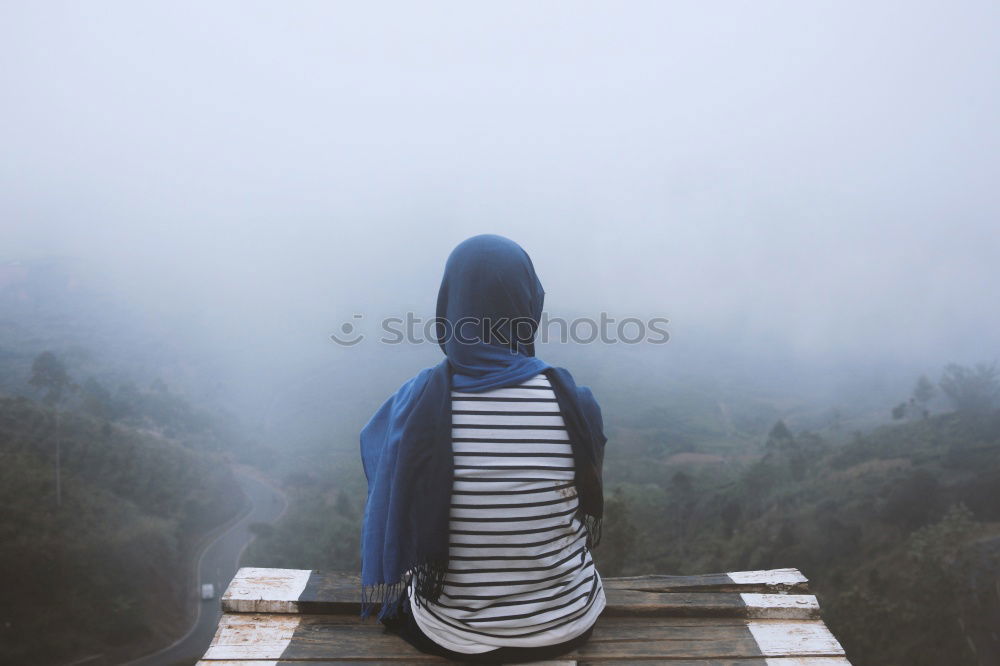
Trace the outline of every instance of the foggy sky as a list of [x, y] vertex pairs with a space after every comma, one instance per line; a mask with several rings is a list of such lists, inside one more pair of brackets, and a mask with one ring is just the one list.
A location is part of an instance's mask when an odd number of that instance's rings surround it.
[[545, 288], [549, 312], [670, 317], [675, 343], [694, 331], [785, 348], [797, 356], [878, 354], [967, 361], [996, 357], [1000, 132], [1000, 6], [993, 2], [792, 2], [505, 3], [7, 2], [0, 9], [0, 220], [4, 261], [59, 254], [83, 259], [107, 276], [123, 298], [217, 340], [320, 341], [353, 313], [430, 312], [449, 249], [465, 237], [483, 232], [506, 234], [529, 250]]

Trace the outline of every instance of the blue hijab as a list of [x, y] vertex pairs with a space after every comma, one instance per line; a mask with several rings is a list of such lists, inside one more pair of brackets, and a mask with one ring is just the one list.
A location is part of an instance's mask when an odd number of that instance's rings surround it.
[[513, 241], [496, 235], [479, 235], [458, 244], [447, 261], [437, 301], [436, 339], [447, 358], [409, 380], [381, 406], [361, 432], [361, 457], [369, 486], [362, 530], [362, 617], [368, 617], [380, 603], [379, 619], [395, 616], [406, 597], [406, 586], [412, 581], [419, 599], [437, 601], [448, 565], [449, 517], [453, 471], [451, 440], [451, 391], [480, 392], [518, 384], [542, 372], [549, 377], [573, 445], [580, 519], [588, 529], [588, 548], [598, 544], [603, 507], [601, 471], [605, 441], [600, 410], [588, 388], [577, 386], [566, 369], [554, 368], [534, 356], [534, 342], [545, 296], [528, 254]]

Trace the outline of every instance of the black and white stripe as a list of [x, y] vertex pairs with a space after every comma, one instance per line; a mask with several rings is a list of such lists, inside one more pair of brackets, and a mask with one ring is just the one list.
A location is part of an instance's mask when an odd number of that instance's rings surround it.
[[450, 517], [450, 564], [438, 604], [411, 603], [416, 620], [427, 635], [446, 648], [462, 652], [475, 652], [502, 646], [538, 646], [562, 642], [586, 631], [606, 604], [601, 580], [585, 547], [586, 531], [575, 515], [579, 506], [574, 484], [573, 456], [568, 433], [547, 376], [540, 374], [518, 386], [479, 393], [452, 392], [452, 436], [455, 470]]

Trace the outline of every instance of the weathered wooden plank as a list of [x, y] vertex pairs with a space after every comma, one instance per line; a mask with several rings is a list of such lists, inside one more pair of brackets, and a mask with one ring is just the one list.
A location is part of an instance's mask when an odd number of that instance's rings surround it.
[[798, 570], [791, 568], [769, 570], [720, 573], [688, 576], [658, 575], [610, 578], [605, 581], [607, 588], [629, 589], [639, 591], [707, 591], [711, 592], [808, 593], [808, 581]]
[[645, 666], [850, 666], [849, 662], [843, 657], [789, 658], [762, 658], [730, 659], [702, 659], [694, 660], [658, 659], [654, 658], [644, 659], [631, 658], [627, 659], [603, 659], [576, 661], [577, 666], [589, 666], [599, 664], [603, 666], [609, 666], [613, 665], [622, 666], [639, 663]]
[[[638, 662], [634, 659], [587, 660], [589, 661], [565, 660], [530, 662], [535, 666], [589, 666], [597, 664], [604, 666], [628, 666], [639, 662], [644, 666], [851, 666], [844, 657], [784, 658], [763, 658], [706, 660], [682, 660], [644, 659]], [[405, 661], [357, 660], [282, 660], [272, 661], [232, 661], [200, 660], [195, 666], [398, 666]], [[455, 663], [442, 661], [423, 663]]]
[[[410, 657], [389, 660], [380, 658], [366, 659], [339, 659], [332, 657], [325, 659], [263, 659], [201, 659], [194, 666], [397, 666], [410, 663], [429, 664], [438, 664], [455, 663], [433, 657], [422, 659], [417, 654]], [[766, 666], [763, 661], [759, 661], [756, 666]], [[565, 664], [576, 665], [576, 661], [570, 661]]]
[[291, 614], [244, 615], [232, 614], [224, 614], [220, 620], [216, 634], [203, 658], [209, 660], [279, 659], [294, 637], [295, 632], [304, 616]]
[[[609, 604], [608, 614], [698, 614], [709, 615], [732, 614], [739, 617], [810, 618], [818, 615], [814, 597], [803, 594], [798, 599], [781, 601], [775, 597], [780, 594], [807, 592], [806, 579], [794, 568], [768, 571], [692, 576], [650, 576], [626, 578], [606, 578], [604, 582]], [[238, 571], [222, 598], [222, 607], [225, 612], [270, 613], [358, 613], [360, 606], [360, 583], [356, 576], [321, 571], [245, 568]]]
[[[306, 661], [299, 659], [290, 660], [286, 659], [263, 661], [225, 660], [221, 661], [201, 659], [195, 666], [398, 666], [402, 663], [407, 663], [413, 660], [397, 661], [365, 660], [359, 661], [355, 660], [349, 661], [341, 659], [323, 659], [318, 661], [314, 659]], [[531, 661], [532, 666], [578, 666], [578, 662], [574, 659], [549, 660], [545, 661]], [[420, 662], [429, 664], [446, 663], [456, 663], [445, 659], [437, 659], [432, 661]], [[764, 662], [759, 660], [751, 666], [767, 666]], [[677, 662], [671, 661], [670, 665], [675, 666]]]
[[847, 661], [847, 657], [768, 657], [764, 666], [851, 666], [851, 662]]
[[[794, 657], [798, 658], [827, 657], [845, 658], [843, 649], [821, 621], [809, 620], [752, 620], [734, 631], [731, 625], [716, 624], [710, 619], [698, 619], [698, 625], [676, 626], [673, 618], [642, 618], [646, 623], [640, 623], [640, 618], [601, 618], [589, 642], [568, 656], [576, 656], [582, 663], [602, 657], [643, 659], [648, 658], [692, 658], [713, 660], [729, 658], [766, 657]], [[749, 645], [746, 639], [746, 633], [750, 633]]]
[[607, 604], [604, 616], [622, 615], [626, 616], [651, 615], [725, 617], [787, 619], [815, 619], [819, 617], [819, 604], [813, 595], [782, 594], [685, 592], [648, 592], [606, 588]]
[[844, 650], [826, 626], [821, 622], [811, 622], [773, 621], [762, 620], [748, 622], [748, 628], [755, 639], [762, 653], [766, 656], [844, 656]]
[[[692, 593], [663, 593], [608, 589], [605, 615], [663, 615], [756, 618], [812, 619], [819, 617], [819, 607], [814, 595], [778, 595], [698, 592]], [[223, 609], [232, 612], [258, 612], [357, 615], [360, 609], [360, 604], [347, 602], [262, 600], [245, 598], [227, 600]]]
[[[841, 647], [819, 618], [819, 603], [808, 592], [807, 581], [796, 569], [775, 570], [694, 576], [651, 576], [604, 579], [608, 605], [589, 642], [553, 665], [663, 663], [675, 666], [842, 666], [848, 664]], [[420, 653], [373, 621], [360, 622], [357, 616], [360, 605], [358, 577], [321, 571], [241, 568], [223, 596], [222, 605], [227, 612], [202, 663], [206, 666], [233, 666], [241, 664], [260, 666], [304, 666], [358, 664], [445, 663], [439, 658]]]
[[[760, 658], [706, 660], [644, 659], [638, 662], [634, 658], [622, 659], [606, 659], [582, 661], [566, 660], [531, 662], [534, 666], [589, 666], [597, 664], [604, 666], [628, 666], [639, 662], [644, 666], [851, 666], [845, 657], [773, 658]], [[321, 660], [289, 660], [265, 661], [200, 660], [195, 666], [398, 666], [409, 661], [356, 660], [325, 659]], [[442, 660], [422, 663], [447, 663]]]
[[820, 619], [820, 607], [814, 595], [742, 593], [740, 595], [747, 612], [746, 617], [754, 619]]
[[736, 583], [742, 585], [760, 584], [770, 586], [792, 586], [808, 582], [807, 578], [794, 568], [785, 568], [781, 569], [730, 572], [726, 574]]
[[[843, 656], [840, 646], [820, 621], [755, 620], [748, 621], [707, 618], [639, 617], [607, 617], [599, 621], [589, 642], [565, 657], [582, 661], [620, 659], [741, 659], [774, 656]], [[432, 657], [415, 652], [410, 646], [375, 623], [362, 623], [352, 618], [321, 615], [262, 614], [225, 614], [204, 660], [328, 660], [333, 656], [345, 661], [380, 660], [434, 661]]]
[[245, 567], [239, 569], [225, 591], [221, 600], [222, 607], [225, 612], [252, 612], [295, 613], [299, 612], [298, 600], [316, 572], [307, 570]]

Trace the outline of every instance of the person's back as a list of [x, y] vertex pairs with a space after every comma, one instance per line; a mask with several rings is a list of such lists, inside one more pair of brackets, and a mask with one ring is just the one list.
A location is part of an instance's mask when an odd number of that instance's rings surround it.
[[440, 601], [421, 603], [411, 594], [411, 611], [420, 629], [441, 646], [457, 652], [484, 652], [500, 646], [533, 647], [557, 644], [579, 636], [591, 627], [606, 604], [601, 582], [586, 545], [587, 536], [584, 524], [575, 516], [580, 508], [574, 483], [573, 454], [564, 420], [546, 374], [540, 374], [518, 385], [479, 393], [452, 392], [452, 444], [455, 462], [450, 517], [449, 565]]
[[438, 295], [436, 339], [447, 358], [409, 380], [383, 404], [361, 432], [361, 453], [369, 489], [362, 532], [362, 616], [375, 612], [385, 625], [422, 651], [464, 661], [514, 662], [555, 657], [586, 641], [605, 604], [604, 592], [590, 552], [599, 539], [603, 507], [601, 472], [605, 442], [600, 408], [588, 388], [577, 385], [568, 371], [550, 366], [534, 356], [534, 343], [545, 294], [525, 251], [508, 239], [485, 234], [462, 242], [449, 257]]

